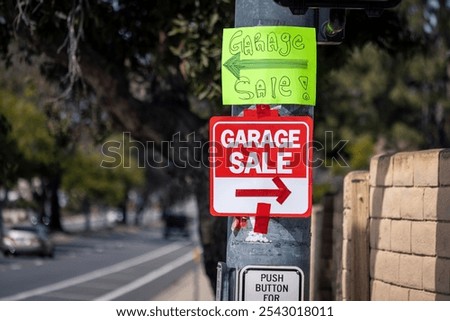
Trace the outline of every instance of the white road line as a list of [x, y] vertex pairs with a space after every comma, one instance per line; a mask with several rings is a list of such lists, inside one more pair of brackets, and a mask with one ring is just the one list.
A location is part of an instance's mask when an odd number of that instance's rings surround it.
[[0, 298], [0, 301], [14, 301], [27, 299], [27, 298], [40, 295], [59, 290], [85, 282], [110, 274], [122, 271], [131, 267], [147, 262], [185, 247], [182, 243], [174, 243], [132, 259], [121, 262], [105, 268], [100, 269], [72, 278], [59, 282], [45, 286], [6, 297]]
[[144, 276], [128, 284], [94, 299], [94, 301], [106, 301], [113, 300], [128, 293], [137, 289], [155, 280], [168, 273], [189, 262], [193, 260], [193, 253], [187, 253], [181, 257], [163, 266], [156, 270], [151, 272]]

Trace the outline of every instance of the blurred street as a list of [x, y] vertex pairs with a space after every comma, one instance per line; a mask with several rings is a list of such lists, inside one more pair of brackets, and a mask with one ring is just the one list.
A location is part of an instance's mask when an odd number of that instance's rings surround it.
[[194, 284], [190, 285], [185, 296], [176, 295], [173, 300], [195, 300], [199, 293], [211, 293], [208, 282], [202, 281], [202, 289], [199, 288], [199, 278], [203, 278], [199, 252], [191, 240], [176, 236], [168, 240], [163, 239], [161, 229], [153, 228], [116, 227], [115, 229], [73, 235], [61, 234], [53, 236], [56, 245], [55, 258], [49, 259], [32, 256], [19, 256], [11, 258], [0, 256], [0, 300], [155, 300], [171, 300], [171, 295], [166, 293], [170, 288], [174, 296], [178, 291], [173, 289], [174, 283], [186, 283], [187, 278], [198, 281]]

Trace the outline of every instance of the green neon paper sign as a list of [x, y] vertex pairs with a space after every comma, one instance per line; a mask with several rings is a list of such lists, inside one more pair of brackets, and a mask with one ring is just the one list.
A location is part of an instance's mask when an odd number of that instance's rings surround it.
[[224, 105], [269, 104], [298, 104], [314, 106], [316, 99], [316, 37], [314, 28], [279, 26], [261, 26], [253, 27], [224, 29], [222, 55], [222, 93]]

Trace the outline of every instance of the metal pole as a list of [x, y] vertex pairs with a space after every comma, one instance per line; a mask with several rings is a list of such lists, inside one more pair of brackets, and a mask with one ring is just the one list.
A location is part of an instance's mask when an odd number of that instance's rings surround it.
[[[239, 299], [236, 288], [240, 271], [247, 266], [268, 266], [275, 267], [289, 266], [298, 267], [303, 273], [303, 300], [309, 300], [310, 256], [310, 230], [311, 222], [310, 218], [293, 219], [289, 218], [270, 218], [268, 233], [264, 235], [262, 241], [248, 242], [248, 236], [253, 230], [252, 223], [237, 231], [230, 230], [234, 218], [228, 218], [228, 237], [226, 263], [220, 263], [218, 269], [218, 286], [216, 298], [223, 301]], [[311, 9], [304, 15], [293, 15], [289, 8], [279, 6], [272, 0], [236, 0], [235, 27], [259, 26], [268, 25], [275, 26], [279, 25], [288, 26], [305, 26], [314, 27], [315, 23], [314, 13]], [[281, 105], [279, 111], [280, 116], [308, 116], [313, 117], [313, 106], [289, 105]], [[233, 106], [231, 116], [240, 116], [243, 110], [252, 106]]]

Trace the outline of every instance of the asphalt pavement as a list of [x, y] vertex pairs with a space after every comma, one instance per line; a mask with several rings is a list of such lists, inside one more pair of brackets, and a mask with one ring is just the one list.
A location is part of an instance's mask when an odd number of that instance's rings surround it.
[[150, 230], [131, 227], [117, 227], [113, 229], [80, 234], [58, 234], [53, 236], [57, 246], [55, 259], [45, 259], [34, 257], [0, 258], [0, 299], [15, 300], [117, 300], [132, 301], [137, 300], [170, 301], [213, 300], [214, 296], [208, 280], [204, 272], [201, 260], [201, 252], [196, 242], [177, 238], [165, 241], [161, 236], [161, 231], [157, 229]]

